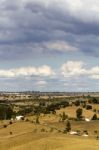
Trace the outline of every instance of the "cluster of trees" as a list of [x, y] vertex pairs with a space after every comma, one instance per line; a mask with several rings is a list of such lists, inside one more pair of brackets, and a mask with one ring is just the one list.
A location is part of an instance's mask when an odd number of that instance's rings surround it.
[[56, 114], [56, 110], [61, 109], [59, 108], [64, 108], [69, 106], [69, 102], [65, 101], [60, 101], [62, 102], [56, 102], [58, 103], [53, 102], [53, 103], [47, 105], [47, 107], [44, 103], [40, 103], [40, 105], [35, 107], [34, 108], [34, 113], [37, 114], [43, 113], [46, 114], [50, 114], [51, 113]]
[[14, 114], [12, 107], [9, 105], [0, 105], [0, 118], [1, 120], [6, 119], [10, 119]]
[[89, 99], [88, 102], [90, 103], [99, 104], [99, 97], [93, 97], [89, 96], [88, 99]]
[[24, 107], [20, 109], [16, 114], [17, 115], [21, 115], [25, 116], [25, 115], [30, 113], [33, 112], [33, 107]]
[[[83, 114], [83, 109], [82, 108], [78, 108], [76, 111], [76, 116], [77, 120], [82, 120], [83, 119], [82, 112]], [[92, 116], [91, 120], [98, 120], [97, 114], [96, 113]]]

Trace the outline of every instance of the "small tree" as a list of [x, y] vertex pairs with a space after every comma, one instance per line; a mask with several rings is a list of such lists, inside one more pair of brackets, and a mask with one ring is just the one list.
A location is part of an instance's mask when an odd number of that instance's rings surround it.
[[80, 108], [79, 107], [76, 111], [76, 115], [77, 119], [81, 120], [80, 119], [82, 118], [82, 114], [83, 110]]
[[67, 118], [68, 120], [68, 116], [67, 113], [66, 115], [64, 111], [62, 115], [61, 113], [60, 116], [59, 122], [64, 122]]
[[62, 121], [65, 121], [68, 117], [69, 116], [64, 113], [66, 112], [63, 112], [62, 117]]
[[66, 132], [70, 132], [71, 130], [71, 124], [68, 120], [66, 123], [65, 133]]
[[14, 112], [13, 111], [12, 107], [9, 105], [0, 105], [0, 119], [3, 119], [1, 120], [6, 119], [4, 120], [8, 119], [12, 119], [11, 118]]
[[75, 102], [75, 106], [80, 106], [80, 101], [78, 100], [76, 101]]
[[93, 97], [92, 100], [92, 101], [94, 104], [98, 104], [99, 102], [99, 100], [97, 98]]
[[37, 114], [36, 120], [36, 124], [37, 124], [41, 123], [39, 121], [39, 116]]
[[97, 115], [95, 113], [92, 118], [92, 120], [97, 120]]
[[88, 110], [92, 109], [92, 105], [86, 105], [86, 110]]

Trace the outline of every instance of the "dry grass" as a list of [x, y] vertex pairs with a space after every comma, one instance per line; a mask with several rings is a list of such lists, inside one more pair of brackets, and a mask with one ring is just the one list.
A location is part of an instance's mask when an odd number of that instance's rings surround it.
[[54, 135], [53, 137], [49, 137], [38, 139], [40, 140], [33, 141], [27, 144], [27, 143], [23, 145], [10, 149], [13, 150], [89, 150], [87, 149], [94, 150], [98, 150], [99, 148], [99, 141], [87, 139], [77, 138], [64, 136], [62, 135], [56, 135], [56, 136]]
[[[81, 121], [83, 122], [75, 121], [71, 121], [72, 130], [74, 131], [79, 130], [83, 132], [85, 130], [87, 130], [89, 134], [89, 137], [75, 136], [67, 135], [62, 133], [59, 133], [59, 130], [63, 131], [65, 127], [65, 123], [59, 122], [59, 114], [63, 112], [63, 111], [67, 113], [70, 117], [75, 117], [76, 113], [75, 114], [77, 107], [72, 106], [74, 107], [68, 107], [64, 109], [58, 110], [56, 115], [48, 114], [50, 115], [41, 115], [40, 118], [40, 124], [38, 125], [31, 122], [37, 117], [33, 116], [28, 117], [29, 121], [30, 122], [21, 121], [14, 123], [6, 128], [4, 128], [0, 129], [0, 150], [89, 150], [87, 149], [94, 150], [98, 150], [99, 148], [99, 140], [96, 140], [96, 136], [94, 132], [95, 131], [99, 131], [99, 121], [93, 121], [89, 122]], [[90, 117], [92, 117], [93, 113], [91, 110], [86, 110], [84, 109], [83, 115], [84, 115], [89, 118]], [[7, 124], [8, 124], [9, 121], [2, 121], [1, 123], [0, 121], [0, 125]], [[94, 105], [94, 109], [95, 108], [99, 106]], [[12, 135], [9, 133], [12, 132]]]
[[[80, 107], [72, 106], [71, 107], [63, 108], [62, 109], [57, 111], [57, 114], [60, 114], [64, 112], [67, 114], [68, 114], [69, 117], [76, 117], [76, 112], [77, 108], [78, 108]], [[92, 110], [89, 110], [83, 109], [83, 116], [85, 116], [87, 118], [92, 118], [92, 117], [94, 113]], [[93, 105], [93, 109], [95, 109], [99, 110], [99, 105]], [[99, 113], [97, 116], [99, 117]]]

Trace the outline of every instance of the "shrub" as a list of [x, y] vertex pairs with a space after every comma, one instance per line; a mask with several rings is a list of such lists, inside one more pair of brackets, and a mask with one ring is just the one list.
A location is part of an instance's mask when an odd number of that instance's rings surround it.
[[52, 128], [50, 128], [50, 132], [53, 132], [55, 130]]
[[75, 106], [80, 106], [80, 101], [78, 100], [74, 102]]
[[10, 135], [12, 135], [12, 132], [10, 132]]
[[94, 134], [97, 134], [99, 132], [96, 130], [95, 129]]
[[66, 123], [66, 127], [64, 131], [69, 132], [71, 131], [71, 124], [68, 120]]
[[21, 120], [24, 121], [24, 117], [22, 117]]
[[9, 123], [11, 126], [12, 122], [12, 121], [10, 121]]
[[96, 136], [96, 139], [99, 140], [99, 136]]
[[29, 119], [27, 117], [25, 121], [28, 122], [29, 122]]
[[77, 119], [80, 119], [78, 120], [82, 119], [82, 114], [83, 110], [80, 108], [79, 107], [76, 111], [76, 115]]
[[45, 132], [46, 131], [43, 127], [41, 130], [41, 132]]
[[14, 112], [13, 111], [12, 107], [9, 105], [0, 105], [0, 119], [11, 119], [12, 116]]
[[86, 109], [88, 110], [92, 109], [92, 106], [90, 105], [86, 105]]
[[92, 98], [92, 102], [96, 104], [98, 104], [99, 102], [98, 98], [94, 98], [96, 97]]
[[83, 133], [88, 135], [88, 131], [86, 130], [84, 130]]
[[41, 123], [39, 121], [39, 116], [37, 116], [36, 119], [36, 124], [37, 124]]
[[94, 114], [92, 118], [92, 120], [97, 120], [98, 119], [96, 114]]
[[63, 112], [62, 117], [62, 121], [65, 121], [68, 117], [69, 116], [64, 113], [66, 112]]
[[96, 112], [96, 109], [93, 109], [93, 112]]
[[7, 128], [7, 125], [3, 125], [4, 128]]

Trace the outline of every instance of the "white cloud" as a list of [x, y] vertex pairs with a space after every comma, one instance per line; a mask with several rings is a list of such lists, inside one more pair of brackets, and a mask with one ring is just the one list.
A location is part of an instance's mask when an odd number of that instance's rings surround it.
[[52, 68], [46, 65], [43, 65], [45, 66], [40, 67], [37, 69], [38, 75], [46, 76], [50, 76], [55, 74], [53, 70], [51, 69]]
[[65, 41], [50, 41], [52, 42], [47, 42], [43, 44], [44, 48], [51, 50], [54, 50], [62, 52], [71, 52], [78, 51], [78, 48], [69, 44]]
[[92, 68], [85, 68], [84, 63], [85, 62], [79, 61], [69, 61], [65, 63], [61, 66], [62, 75], [65, 77], [75, 77], [82, 76], [83, 75], [93, 79], [99, 79], [99, 66], [96, 66]]
[[69, 61], [65, 63], [64, 63], [61, 68], [62, 72], [62, 73], [65, 77], [72, 76], [78, 75], [76, 76], [81, 75], [82, 75], [86, 73], [86, 71], [83, 67], [84, 63], [81, 61]]
[[90, 78], [95, 79], [99, 79], [99, 75], [91, 75]]
[[95, 66], [97, 67], [93, 67], [90, 71], [91, 74], [98, 74], [99, 76], [99, 66]]
[[97, 67], [93, 67], [89, 72], [90, 74], [90, 78], [97, 79], [99, 79], [99, 66], [95, 66]]
[[47, 84], [47, 82], [43, 80], [36, 82], [36, 85], [41, 87], [45, 87]]
[[10, 78], [24, 76], [34, 76], [32, 75], [37, 76], [45, 76], [43, 77], [54, 75], [54, 71], [52, 70], [50, 66], [44, 65], [45, 66], [37, 67], [26, 67], [14, 69], [4, 70], [0, 70], [0, 77], [6, 78]]
[[80, 0], [75, 0], [75, 4], [73, 1], [74, 0], [66, 0], [69, 7], [68, 8], [68, 9], [72, 16], [73, 16], [78, 19], [83, 21], [84, 22], [92, 22], [93, 24], [93, 20], [94, 21], [99, 23], [99, 15], [98, 17], [99, 9], [99, 1], [95, 0], [82, 0], [84, 1]]

